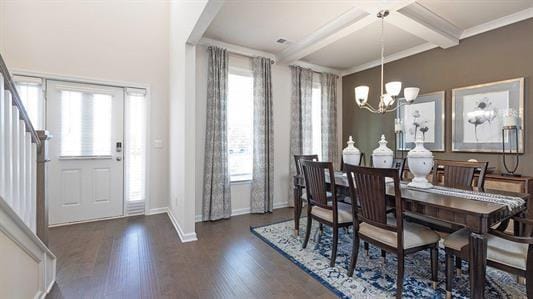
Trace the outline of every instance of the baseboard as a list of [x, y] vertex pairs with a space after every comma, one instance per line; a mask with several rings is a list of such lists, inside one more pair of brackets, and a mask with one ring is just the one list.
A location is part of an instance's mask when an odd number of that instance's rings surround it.
[[161, 208], [156, 208], [148, 210], [145, 214], [146, 215], [153, 215], [165, 213], [169, 212], [167, 207], [163, 207]]
[[[237, 216], [241, 215], [250, 214], [251, 213], [251, 209], [249, 208], [243, 208], [239, 209], [236, 209], [232, 210], [231, 216]], [[289, 202], [286, 202], [282, 203], [274, 203], [273, 208], [274, 210], [282, 208], [286, 208], [289, 207]], [[195, 222], [201, 222], [203, 221], [202, 216], [201, 214], [197, 214], [195, 217]]]
[[182, 243], [197, 241], [197, 236], [195, 232], [186, 234], [184, 233], [179, 224], [168, 208], [167, 210], [167, 214], [171, 221]]

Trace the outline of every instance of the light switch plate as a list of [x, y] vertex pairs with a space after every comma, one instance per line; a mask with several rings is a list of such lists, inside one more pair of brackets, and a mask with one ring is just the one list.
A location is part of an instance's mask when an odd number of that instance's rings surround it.
[[157, 139], [153, 140], [153, 147], [157, 149], [162, 149], [163, 147], [163, 141], [160, 139]]

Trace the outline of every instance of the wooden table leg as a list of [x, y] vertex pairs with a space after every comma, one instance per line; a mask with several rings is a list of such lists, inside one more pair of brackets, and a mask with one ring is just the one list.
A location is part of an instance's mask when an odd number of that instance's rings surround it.
[[486, 234], [473, 233], [470, 234], [469, 242], [470, 242], [469, 254], [470, 256], [470, 267], [469, 271], [470, 285], [470, 294], [472, 299], [479, 299], [484, 298], [485, 280], [486, 271], [487, 263], [487, 238]]
[[301, 189], [299, 186], [295, 186], [293, 191], [294, 195], [294, 233], [297, 237], [299, 234], [299, 226], [302, 208]]

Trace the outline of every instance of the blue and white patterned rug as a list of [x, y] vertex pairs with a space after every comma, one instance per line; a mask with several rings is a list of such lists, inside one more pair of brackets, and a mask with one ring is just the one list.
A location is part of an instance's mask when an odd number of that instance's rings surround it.
[[[396, 276], [397, 268], [396, 257], [392, 254], [387, 254], [387, 262], [383, 262], [380, 249], [370, 245], [369, 257], [365, 253], [362, 247], [360, 250], [356, 268], [353, 278], [347, 275], [347, 270], [350, 262], [352, 241], [351, 232], [347, 233], [341, 230], [335, 268], [329, 267], [331, 250], [331, 230], [325, 226], [323, 235], [318, 238], [318, 229], [315, 221], [307, 249], [302, 249], [306, 219], [301, 220], [300, 236], [296, 237], [293, 233], [293, 221], [291, 220], [250, 229], [253, 233], [327, 287], [341, 298], [379, 298], [394, 297], [396, 292]], [[431, 286], [430, 275], [430, 260], [429, 251], [423, 251], [412, 255], [408, 255], [405, 261], [404, 298], [445, 298], [444, 250], [439, 251], [439, 280], [438, 289], [434, 290]], [[525, 298], [525, 286], [516, 282], [516, 277], [501, 271], [488, 267], [487, 272], [487, 281], [485, 293], [488, 298]], [[463, 268], [464, 273], [460, 277], [456, 276], [453, 285], [453, 298], [467, 298], [469, 293], [468, 277], [465, 264]]]

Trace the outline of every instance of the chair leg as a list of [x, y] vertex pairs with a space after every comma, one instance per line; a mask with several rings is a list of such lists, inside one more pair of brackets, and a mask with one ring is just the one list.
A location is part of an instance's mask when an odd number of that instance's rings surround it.
[[461, 275], [462, 273], [462, 259], [459, 257], [455, 257], [455, 266], [457, 275]]
[[398, 255], [398, 260], [397, 279], [397, 287], [396, 298], [402, 298], [403, 289], [404, 271], [404, 258], [403, 253]]
[[431, 248], [431, 261], [432, 281], [432, 285], [433, 289], [436, 289], [437, 288], [438, 278], [438, 248], [439, 247], [435, 246]]
[[452, 298], [452, 283], [454, 276], [453, 255], [447, 252], [446, 252], [445, 256], [446, 262], [445, 261], [446, 281], [446, 298], [448, 299]]
[[311, 231], [312, 219], [310, 215], [308, 215], [307, 218], [307, 223], [305, 236], [303, 245], [302, 246], [305, 250], [306, 246], [307, 246]]
[[363, 241], [364, 247], [364, 248], [366, 256], [370, 255], [369, 254], [369, 243], [365, 241], [364, 243]]
[[381, 255], [383, 259], [383, 263], [386, 263], [386, 251], [382, 249], [381, 251]]
[[352, 277], [356, 266], [358, 255], [360, 245], [360, 241], [356, 231], [354, 229], [353, 238], [353, 243], [352, 252], [351, 261], [348, 274], [351, 278]]
[[332, 247], [331, 258], [330, 267], [334, 267], [335, 265], [336, 258], [337, 252], [338, 238], [339, 228], [337, 227], [333, 227], [333, 234]]
[[319, 225], [319, 229], [321, 235], [323, 232], [323, 224], [321, 223]]

